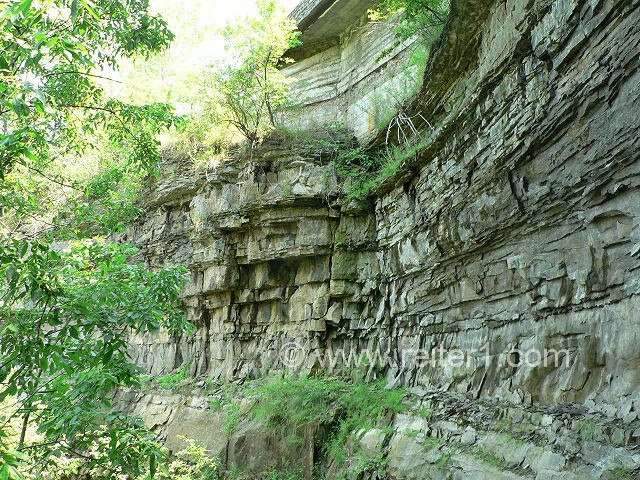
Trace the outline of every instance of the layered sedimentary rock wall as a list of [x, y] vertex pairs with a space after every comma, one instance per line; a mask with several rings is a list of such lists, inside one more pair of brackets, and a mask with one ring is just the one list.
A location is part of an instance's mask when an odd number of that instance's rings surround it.
[[[190, 318], [200, 326], [194, 338], [134, 338], [136, 360], [154, 374], [166, 373], [190, 361], [192, 375], [231, 379], [254, 378], [285, 369], [304, 374], [316, 371], [343, 372], [374, 352], [377, 362], [361, 361], [369, 375], [384, 375], [391, 384], [409, 386], [414, 406], [429, 405], [433, 417], [400, 416], [392, 420], [393, 433], [366, 432], [362, 447], [387, 456], [391, 478], [607, 478], [636, 471], [640, 465], [640, 316], [640, 114], [640, 3], [636, 1], [507, 1], [453, 2], [450, 22], [429, 63], [425, 84], [412, 108], [433, 122], [429, 146], [377, 189], [375, 200], [344, 204], [340, 199], [337, 179], [328, 158], [319, 150], [271, 145], [253, 158], [226, 162], [199, 173], [176, 165], [147, 198], [148, 216], [127, 234], [127, 240], [139, 244], [151, 265], [178, 263], [189, 266], [192, 278], [184, 295]], [[256, 452], [276, 443], [241, 429], [230, 440], [193, 425], [220, 422], [199, 395], [173, 396], [157, 394], [130, 397], [171, 443], [176, 433], [194, 429], [229, 461], [257, 471], [278, 455], [263, 459]], [[529, 435], [518, 444], [505, 440], [504, 418], [510, 434]], [[426, 434], [444, 442], [438, 449], [423, 441]], [[417, 366], [415, 355], [432, 355]], [[304, 462], [313, 461], [313, 445]], [[443, 467], [442, 451], [450, 453]]]
[[[308, 127], [315, 128], [329, 123], [346, 125], [360, 141], [366, 142], [387, 126], [392, 117], [419, 89], [424, 71], [425, 46], [420, 47], [412, 40], [396, 46], [394, 27], [387, 22], [370, 22], [367, 11], [376, 3], [369, 0], [305, 0], [291, 13], [302, 31], [302, 46], [287, 52], [287, 56], [297, 60], [282, 69], [283, 74], [293, 80], [292, 87], [295, 91], [296, 107], [285, 115], [285, 123], [293, 128]], [[390, 50], [388, 54], [382, 55], [384, 50]]]

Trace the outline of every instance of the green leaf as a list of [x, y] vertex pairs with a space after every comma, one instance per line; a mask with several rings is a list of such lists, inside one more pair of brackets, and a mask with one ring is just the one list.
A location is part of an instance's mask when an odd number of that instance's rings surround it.
[[10, 474], [10, 478], [17, 480], [23, 480], [25, 477], [13, 466], [9, 466]]
[[23, 1], [19, 3], [15, 13], [17, 15], [25, 12], [31, 8], [32, 0], [23, 0]]
[[89, 13], [96, 21], [100, 21], [100, 17], [95, 9], [90, 6], [86, 0], [81, 0], [81, 2]]
[[17, 392], [17, 385], [14, 380], [14, 382], [10, 383], [6, 389], [7, 395], [8, 396], [14, 396]]
[[22, 452], [21, 452], [14, 450], [9, 450], [8, 453], [9, 453], [14, 457], [19, 460], [27, 460], [27, 455]]
[[42, 357], [41, 360], [40, 364], [42, 371], [46, 373], [48, 371], [49, 363], [49, 359], [46, 355]]
[[152, 453], [150, 459], [149, 471], [151, 479], [155, 478], [156, 470], [156, 457], [154, 453]]
[[11, 264], [7, 267], [5, 275], [6, 277], [9, 281], [10, 282], [14, 281], [16, 274], [15, 264]]
[[113, 351], [112, 349], [108, 349], [105, 353], [103, 357], [103, 363], [108, 364], [111, 359], [113, 355]]
[[73, 0], [71, 6], [71, 16], [74, 21], [77, 19], [78, 13], [78, 0]]
[[38, 159], [37, 155], [31, 150], [27, 148], [22, 153], [28, 158], [33, 161], [37, 161]]

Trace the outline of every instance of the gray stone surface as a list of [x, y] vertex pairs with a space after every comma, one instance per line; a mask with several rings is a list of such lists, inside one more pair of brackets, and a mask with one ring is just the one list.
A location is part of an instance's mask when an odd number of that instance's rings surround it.
[[388, 23], [368, 21], [367, 10], [376, 3], [369, 0], [349, 0], [319, 1], [303, 1], [291, 14], [297, 20], [302, 32], [301, 38], [303, 45], [286, 53], [288, 57], [295, 59], [295, 63], [288, 64], [281, 70], [285, 75], [293, 79], [294, 97], [298, 106], [284, 117], [285, 124], [297, 128], [340, 123], [351, 129], [360, 141], [366, 142], [383, 130], [396, 112], [418, 90], [422, 80], [423, 66], [410, 60], [417, 47], [411, 40], [397, 47], [385, 57], [380, 58], [381, 52], [395, 45], [394, 27]]
[[[612, 478], [616, 468], [637, 473], [640, 390], [639, 296], [640, 292], [640, 114], [640, 4], [636, 1], [511, 1], [501, 2], [453, 2], [451, 23], [431, 61], [424, 86], [412, 108], [434, 120], [430, 146], [377, 189], [374, 202], [345, 205], [339, 200], [338, 180], [322, 153], [269, 148], [250, 160], [230, 161], [205, 172], [181, 172], [170, 179], [161, 179], [147, 198], [147, 214], [125, 237], [142, 247], [144, 257], [153, 265], [184, 263], [191, 271], [185, 297], [189, 317], [199, 325], [195, 337], [177, 339], [166, 335], [133, 338], [133, 357], [151, 373], [166, 373], [191, 360], [193, 375], [237, 379], [286, 370], [305, 374], [318, 370], [388, 378], [391, 384], [412, 387], [414, 406], [428, 398], [434, 417], [416, 433], [397, 423], [385, 449], [394, 478]], [[170, 397], [157, 404], [139, 399], [168, 429], [180, 417]], [[419, 368], [401, 360], [417, 349], [441, 349], [444, 356]], [[292, 341], [300, 345], [305, 356], [297, 366], [285, 365], [279, 351]], [[531, 348], [546, 353], [547, 366], [517, 365]], [[382, 361], [345, 365], [341, 359], [362, 359], [370, 352], [383, 354]], [[571, 364], [554, 366], [552, 348]], [[458, 366], [455, 349], [467, 352]], [[467, 427], [471, 424], [476, 433], [472, 442]]]

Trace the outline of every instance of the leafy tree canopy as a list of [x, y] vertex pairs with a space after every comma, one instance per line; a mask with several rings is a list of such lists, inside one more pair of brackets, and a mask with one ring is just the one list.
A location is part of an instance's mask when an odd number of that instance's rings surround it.
[[[148, 56], [164, 49], [173, 38], [164, 20], [149, 12], [148, 0], [39, 0], [21, 0], [0, 4], [0, 152], [0, 207], [5, 215], [10, 211], [20, 214], [31, 212], [40, 199], [27, 195], [28, 189], [19, 181], [29, 177], [24, 172], [63, 184], [68, 183], [68, 178], [60, 178], [60, 166], [73, 157], [85, 155], [104, 138], [120, 147], [119, 157], [126, 159], [131, 168], [151, 172], [157, 167], [160, 158], [155, 134], [177, 122], [168, 104], [132, 105], [105, 96], [100, 72], [105, 68], [115, 68], [120, 57]], [[20, 176], [9, 176], [18, 167]]]
[[77, 148], [85, 147], [79, 133], [94, 132], [98, 125], [104, 127], [114, 140], [130, 142], [131, 159], [144, 167], [151, 167], [158, 150], [151, 138], [152, 133], [173, 122], [169, 105], [132, 106], [103, 96], [103, 89], [95, 82], [97, 69], [108, 66], [115, 67], [119, 56], [149, 55], [166, 47], [173, 37], [162, 19], [148, 13], [148, 0], [134, 1], [49, 0], [37, 2], [22, 0], [5, 5], [0, 15], [0, 113], [3, 127], [0, 139], [0, 179], [10, 172], [16, 162], [40, 166], [51, 159], [52, 149]]
[[[127, 355], [126, 339], [129, 332], [157, 331], [160, 327], [185, 333], [190, 327], [179, 311], [179, 293], [185, 277], [182, 268], [167, 268], [156, 271], [131, 263], [132, 248], [107, 244], [97, 239], [54, 249], [40, 232], [30, 241], [19, 228], [0, 238], [0, 443], [0, 480], [22, 478], [25, 473], [43, 474], [53, 458], [64, 455], [80, 458], [86, 467], [105, 479], [147, 470], [152, 477], [164, 453], [141, 421], [112, 410], [110, 400], [116, 387], [136, 386], [138, 370]], [[51, 185], [73, 190], [72, 213], [76, 228], [65, 231], [58, 222], [56, 236], [71, 239], [111, 233], [121, 227], [125, 211], [116, 209], [129, 204], [113, 187], [124, 184], [126, 179], [156, 171], [160, 158], [156, 133], [177, 123], [171, 107], [165, 104], [133, 105], [106, 96], [100, 82], [103, 68], [116, 68], [119, 58], [153, 54], [165, 48], [173, 38], [163, 19], [149, 12], [148, 0], [16, 0], [0, 3], [0, 215], [3, 220], [10, 215], [19, 220], [40, 213]], [[111, 163], [78, 163], [84, 171], [69, 172], [68, 164], [92, 155], [96, 144], [104, 145], [98, 155], [109, 153]], [[106, 217], [94, 218], [88, 201], [107, 197]], [[37, 428], [34, 439], [26, 433]]]
[[277, 67], [282, 62], [291, 61], [282, 57], [287, 50], [301, 44], [295, 23], [287, 17], [286, 10], [274, 0], [257, 0], [259, 16], [229, 25], [224, 31], [227, 51], [232, 52], [224, 64], [212, 66], [205, 77], [205, 81], [212, 87], [208, 90], [217, 92], [220, 108], [217, 113], [218, 119], [231, 124], [253, 145], [276, 124], [277, 111], [288, 104], [290, 79], [285, 78]]
[[[99, 478], [110, 479], [128, 473], [135, 474], [165, 458], [159, 445], [140, 421], [112, 410], [111, 398], [116, 388], [138, 386], [138, 369], [128, 358], [126, 338], [129, 332], [152, 332], [165, 328], [172, 332], [184, 332], [189, 328], [180, 311], [179, 296], [184, 278], [184, 268], [174, 267], [152, 272], [142, 265], [131, 265], [126, 261], [134, 251], [129, 247], [87, 241], [75, 244], [66, 251], [58, 252], [41, 243], [6, 240], [0, 246], [1, 269], [0, 298], [0, 400], [6, 403], [0, 422], [0, 477], [21, 478], [21, 471], [11, 465], [19, 465], [23, 453], [29, 454], [32, 473], [46, 472], [52, 457], [66, 456], [83, 458], [85, 469], [99, 473]], [[19, 439], [12, 452], [7, 436], [14, 420], [19, 420]], [[26, 433], [32, 423], [37, 426], [36, 440], [27, 441]]]

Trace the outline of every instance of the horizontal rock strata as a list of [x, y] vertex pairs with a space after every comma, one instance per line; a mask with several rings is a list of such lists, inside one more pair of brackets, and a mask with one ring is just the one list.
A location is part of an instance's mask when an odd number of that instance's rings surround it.
[[[225, 162], [210, 170], [169, 174], [147, 198], [148, 214], [125, 238], [141, 246], [146, 259], [153, 265], [184, 264], [191, 270], [185, 297], [189, 316], [199, 327], [191, 338], [143, 337], [133, 338], [135, 359], [152, 374], [164, 374], [190, 361], [191, 375], [230, 379], [257, 378], [276, 371], [345, 373], [356, 366], [368, 376], [385, 376], [392, 384], [417, 388], [453, 406], [451, 424], [414, 423], [414, 419], [393, 419], [393, 436], [368, 442], [385, 450], [393, 478], [452, 478], [438, 475], [442, 445], [432, 463], [420, 442], [434, 428], [438, 439], [457, 444], [449, 471], [480, 472], [454, 478], [606, 478], [610, 469], [638, 469], [637, 445], [640, 434], [640, 161], [640, 69], [640, 3], [633, 1], [512, 1], [500, 2], [454, 2], [449, 26], [431, 59], [424, 87], [412, 108], [433, 120], [429, 146], [377, 189], [375, 201], [345, 204], [339, 200], [339, 183], [328, 157], [320, 151], [272, 146], [252, 159]], [[501, 415], [486, 414], [485, 401], [536, 427], [520, 447], [506, 447], [497, 426]], [[612, 429], [582, 438], [573, 425], [585, 416]], [[159, 401], [171, 411], [157, 424], [170, 433], [181, 421], [170, 398]], [[405, 361], [417, 352], [442, 352], [442, 356], [421, 365]], [[294, 341], [304, 357], [291, 366], [283, 354]], [[377, 356], [375, 364], [360, 361], [372, 352]], [[415, 437], [405, 435], [407, 429], [419, 430]], [[463, 362], [454, 360], [460, 349]], [[555, 351], [562, 361], [554, 365]]]

